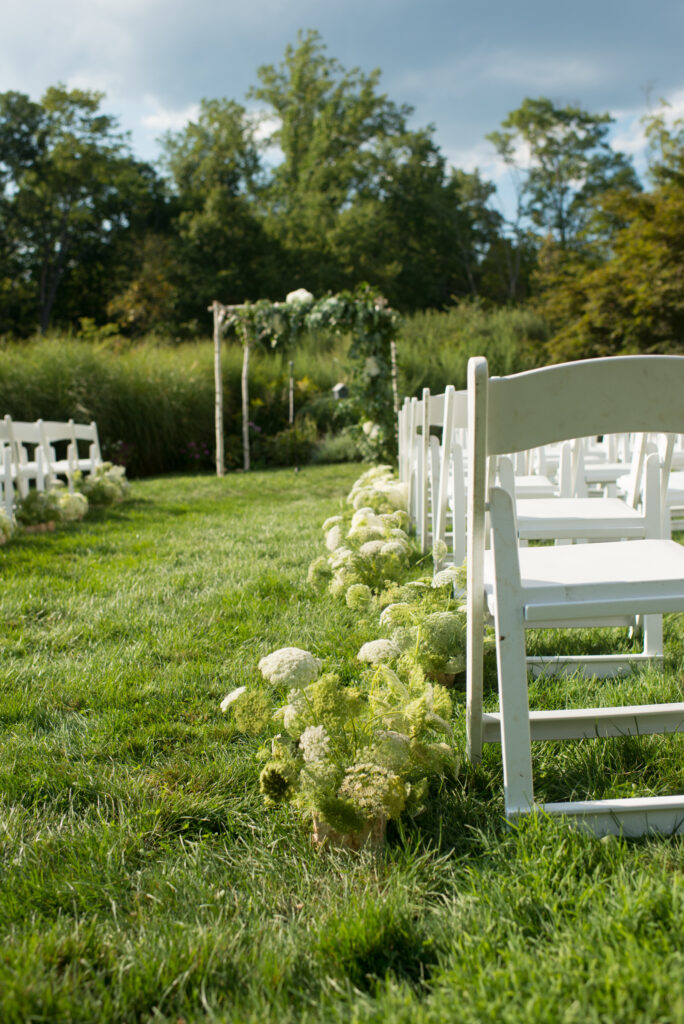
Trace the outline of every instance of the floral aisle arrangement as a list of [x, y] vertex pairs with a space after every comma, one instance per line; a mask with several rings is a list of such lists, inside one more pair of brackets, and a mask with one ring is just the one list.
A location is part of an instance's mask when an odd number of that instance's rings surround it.
[[0, 508], [0, 545], [6, 543], [11, 537], [14, 529], [14, 525], [11, 517], [9, 516], [4, 508]]
[[83, 494], [77, 491], [73, 492], [69, 492], [66, 488], [61, 487], [55, 490], [57, 500], [57, 504], [61, 521], [66, 522], [74, 522], [82, 520], [88, 511], [89, 505], [88, 498]]
[[130, 485], [125, 476], [125, 467], [105, 462], [96, 468], [95, 472], [84, 477], [80, 472], [76, 475], [76, 487], [81, 494], [85, 495], [91, 505], [105, 507], [122, 501], [127, 497]]
[[15, 520], [26, 532], [41, 532], [54, 529], [55, 523], [61, 519], [57, 490], [41, 491], [33, 489], [18, 501], [15, 510]]
[[[332, 595], [344, 597], [352, 586], [366, 586], [370, 596], [383, 590], [386, 583], [404, 578], [409, 567], [411, 547], [407, 530], [406, 487], [394, 478], [390, 467], [380, 466], [368, 470], [356, 482], [347, 499], [352, 511], [348, 514], [329, 517], [322, 526], [328, 555], [321, 555], [310, 564], [308, 581], [318, 589], [327, 586]], [[364, 591], [356, 589], [356, 600], [361, 602]]]
[[452, 703], [445, 687], [428, 682], [419, 666], [403, 666], [404, 679], [387, 665], [376, 665], [371, 671], [361, 669], [354, 685], [343, 684], [336, 672], [321, 672], [321, 661], [306, 651], [296, 648], [283, 648], [262, 659], [258, 665], [264, 680], [286, 691], [286, 702], [274, 711], [264, 687], [241, 687], [228, 695], [221, 704], [224, 711], [231, 710], [238, 728], [247, 733], [269, 732], [266, 763], [260, 772], [260, 790], [268, 807], [288, 801], [313, 822], [315, 841], [354, 849], [383, 842], [386, 821], [421, 812], [432, 777], [454, 776], [459, 765], [451, 742]]
[[80, 521], [88, 511], [88, 500], [85, 495], [78, 493], [69, 493], [61, 482], [47, 491], [31, 490], [18, 502], [15, 512], [16, 521], [25, 531], [34, 532], [54, 529], [55, 523]]
[[[316, 559], [309, 570], [309, 581], [358, 613], [375, 637], [360, 647], [346, 684], [309, 652], [292, 646], [274, 652], [258, 662], [263, 683], [234, 690], [222, 701], [222, 709], [232, 714], [237, 728], [252, 735], [266, 733], [265, 764], [260, 774], [260, 789], [268, 806], [288, 801], [313, 822], [315, 841], [354, 849], [382, 843], [387, 820], [420, 814], [432, 782], [457, 775], [459, 760], [453, 745], [453, 708], [451, 696], [443, 681], [448, 673], [462, 670], [466, 619], [453, 597], [454, 583], [461, 580], [462, 570], [448, 570], [431, 579], [410, 580], [415, 570], [415, 551], [406, 531], [405, 491], [388, 467], [376, 467], [361, 475], [348, 496], [349, 511], [323, 523], [328, 554]], [[269, 689], [284, 700], [276, 709]]]

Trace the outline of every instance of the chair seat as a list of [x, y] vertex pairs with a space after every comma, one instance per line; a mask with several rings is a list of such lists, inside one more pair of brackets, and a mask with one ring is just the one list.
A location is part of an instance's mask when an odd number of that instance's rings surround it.
[[[627, 543], [604, 543], [585, 545], [524, 548], [519, 551], [520, 568], [525, 620], [529, 622], [548, 621], [558, 617], [559, 622], [590, 618], [593, 614], [603, 618], [613, 615], [645, 614], [652, 611], [684, 611], [684, 546], [670, 540], [638, 540]], [[490, 610], [494, 609], [493, 582], [494, 576], [492, 555], [488, 551], [485, 563], [485, 589]]]
[[666, 499], [668, 504], [675, 505], [684, 505], [684, 472], [679, 471], [670, 474], [668, 484], [667, 495]]
[[518, 533], [521, 538], [548, 539], [596, 538], [631, 538], [644, 536], [644, 516], [621, 499], [613, 498], [542, 498], [528, 499], [523, 497], [517, 503], [517, 514]]
[[605, 463], [584, 465], [583, 470], [583, 474], [584, 478], [587, 483], [609, 483], [614, 482], [630, 473], [632, 466], [628, 463]]
[[556, 487], [547, 476], [530, 474], [528, 475], [515, 476], [515, 486], [517, 498], [529, 499], [549, 497], [553, 497], [556, 492]]

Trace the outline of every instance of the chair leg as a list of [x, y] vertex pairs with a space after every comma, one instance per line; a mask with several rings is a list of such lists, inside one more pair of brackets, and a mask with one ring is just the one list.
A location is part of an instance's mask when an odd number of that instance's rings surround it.
[[644, 654], [654, 657], [663, 657], [663, 619], [661, 614], [650, 614], [643, 617], [644, 647]]
[[501, 735], [506, 813], [513, 816], [531, 811], [534, 802], [529, 708], [523, 610], [523, 598], [520, 580], [512, 500], [502, 489], [494, 489], [490, 496], [493, 542], [496, 647], [501, 723]]

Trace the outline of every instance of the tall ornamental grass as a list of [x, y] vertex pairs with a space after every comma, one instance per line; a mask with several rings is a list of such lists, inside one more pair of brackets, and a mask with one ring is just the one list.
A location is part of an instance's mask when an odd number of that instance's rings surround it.
[[[131, 476], [149, 475], [211, 466], [215, 452], [213, 350], [208, 342], [169, 347], [149, 343], [123, 349], [56, 335], [23, 345], [7, 345], [0, 353], [0, 412], [19, 420], [54, 419], [96, 420], [105, 456], [125, 463]], [[286, 356], [254, 353], [250, 365], [251, 431], [263, 461], [268, 461], [263, 438], [274, 436], [288, 426], [288, 369]], [[241, 465], [241, 349], [233, 343], [223, 347], [224, 417], [226, 459], [229, 469]], [[298, 380], [295, 408], [299, 410], [333, 386], [334, 364], [315, 357], [307, 360], [306, 373], [295, 370]]]
[[[105, 457], [125, 464], [130, 477], [212, 468], [215, 449], [213, 343], [207, 340], [179, 345], [167, 344], [154, 336], [135, 344], [91, 330], [82, 338], [58, 333], [24, 343], [6, 342], [0, 350], [0, 416], [8, 413], [17, 420], [52, 419], [97, 422]], [[357, 416], [349, 403], [333, 398], [332, 386], [349, 380], [347, 357], [349, 338], [324, 333], [302, 336], [291, 351], [254, 349], [250, 362], [250, 428], [253, 465], [259, 466], [353, 459], [357, 453], [352, 439], [344, 432]], [[486, 310], [476, 303], [464, 303], [445, 312], [426, 311], [404, 320], [397, 342], [400, 396], [418, 394], [426, 386], [438, 394], [450, 383], [465, 388], [467, 359], [474, 354], [487, 355], [493, 375], [517, 372], [543, 362], [545, 323], [536, 315], [521, 309]], [[242, 466], [241, 387], [242, 349], [238, 340], [226, 338], [222, 348], [225, 450], [228, 470]], [[296, 425], [290, 431], [288, 388], [290, 359], [294, 364]]]
[[468, 358], [476, 354], [487, 357], [492, 375], [505, 375], [530, 369], [548, 361], [544, 346], [548, 336], [547, 326], [540, 316], [524, 308], [507, 308], [487, 309], [477, 302], [465, 302], [444, 312], [428, 311], [417, 313], [405, 321], [398, 340], [398, 356], [402, 394], [419, 395], [423, 387], [429, 387], [433, 393], [442, 393], [448, 383], [459, 389], [465, 389]]

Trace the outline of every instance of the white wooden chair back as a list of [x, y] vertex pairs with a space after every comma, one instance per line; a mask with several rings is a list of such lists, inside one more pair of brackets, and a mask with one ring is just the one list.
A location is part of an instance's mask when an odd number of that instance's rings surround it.
[[[643, 432], [679, 432], [684, 424], [684, 357], [622, 357], [554, 367], [506, 379], [488, 380], [486, 361], [480, 358], [469, 361], [472, 442], [470, 452], [468, 634], [468, 730], [470, 750], [479, 750], [485, 728], [490, 730], [489, 740], [501, 739], [507, 814], [516, 815], [534, 809], [530, 739], [568, 738], [684, 730], [684, 703], [529, 713], [526, 666], [524, 628], [549, 627], [572, 619], [577, 626], [593, 615], [604, 621], [617, 614], [684, 612], [684, 549], [670, 540], [648, 539], [575, 548], [543, 548], [518, 550], [514, 504], [505, 490], [493, 488], [490, 495], [493, 536], [493, 574], [488, 570], [488, 602], [495, 619], [500, 713], [482, 716], [481, 671], [484, 594], [484, 527], [488, 457], [561, 438], [561, 430], [572, 436], [589, 426], [592, 433], [627, 432], [631, 425]], [[577, 801], [545, 805], [547, 813], [571, 815], [599, 833], [624, 829], [635, 835], [654, 828], [668, 831], [684, 829], [684, 795], [612, 801]], [[646, 457], [647, 493], [659, 500], [659, 469], [657, 453]], [[514, 409], [526, 408], [531, 421], [528, 425]], [[505, 432], [503, 414], [511, 418]]]
[[468, 622], [467, 645], [468, 673], [467, 716], [469, 749], [478, 757], [481, 744], [482, 690], [482, 640], [485, 614], [483, 582], [486, 539], [485, 515], [488, 483], [488, 460], [492, 457], [591, 435], [635, 432], [679, 433], [684, 422], [681, 376], [684, 356], [626, 356], [584, 361], [543, 368], [504, 378], [489, 378], [485, 358], [471, 358], [468, 367], [469, 412], [468, 523]]
[[17, 421], [6, 415], [5, 419], [8, 425], [11, 438], [12, 453], [16, 483], [22, 498], [28, 493], [30, 482], [34, 480], [37, 490], [45, 490], [47, 460], [44, 450], [39, 422]]
[[[74, 422], [69, 420], [72, 440], [75, 450], [76, 468], [84, 472], [92, 473], [102, 462], [102, 457], [97, 427], [95, 420], [88, 424]], [[87, 445], [87, 456], [80, 453], [82, 445]]]
[[434, 537], [436, 541], [445, 543], [447, 547], [446, 560], [458, 566], [464, 561], [466, 550], [465, 519], [466, 485], [463, 452], [468, 419], [468, 391], [457, 392], [453, 386], [448, 385], [444, 395], [442, 440], [440, 456], [439, 484], [436, 501], [433, 505]]

